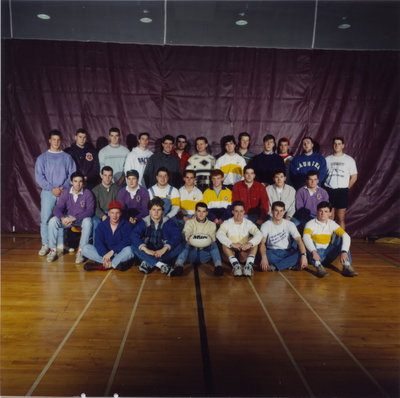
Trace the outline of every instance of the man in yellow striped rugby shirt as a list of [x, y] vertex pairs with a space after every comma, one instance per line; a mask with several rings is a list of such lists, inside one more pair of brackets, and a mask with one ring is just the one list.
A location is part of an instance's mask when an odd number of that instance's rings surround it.
[[350, 247], [351, 239], [349, 235], [335, 222], [329, 219], [332, 209], [332, 205], [325, 201], [318, 204], [317, 209], [317, 218], [309, 221], [305, 226], [303, 236], [303, 240], [306, 247], [309, 261], [316, 267], [317, 276], [321, 278], [325, 277], [329, 273], [324, 269], [323, 265], [331, 264], [340, 254], [340, 261], [343, 266], [342, 275], [351, 277], [359, 275], [351, 265]]

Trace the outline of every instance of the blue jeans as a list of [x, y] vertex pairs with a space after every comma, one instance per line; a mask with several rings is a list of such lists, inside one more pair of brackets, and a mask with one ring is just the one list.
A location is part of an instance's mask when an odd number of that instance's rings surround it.
[[286, 269], [299, 264], [299, 260], [300, 254], [295, 248], [291, 248], [289, 249], [267, 249], [267, 256], [269, 264], [276, 266], [279, 271]]
[[[40, 230], [42, 245], [49, 245], [49, 234], [48, 230], [49, 226], [48, 225], [53, 213], [55, 207], [59, 197], [55, 197], [51, 191], [42, 190], [41, 195], [41, 219]], [[63, 243], [64, 239], [63, 238], [63, 230], [61, 229], [58, 236], [58, 243]]]
[[[339, 238], [334, 234], [331, 242], [326, 249], [320, 248], [322, 249], [316, 249], [321, 259], [321, 263], [326, 264], [330, 264], [341, 254], [342, 240], [343, 239]], [[307, 250], [308, 262], [315, 266], [315, 262], [312, 257], [312, 254]], [[350, 252], [349, 250], [347, 253], [349, 260], [350, 265], [352, 262]]]
[[[128, 261], [134, 258], [134, 255], [130, 246], [124, 248], [118, 253], [114, 254], [111, 260], [112, 267], [115, 268], [122, 262]], [[82, 254], [87, 258], [94, 261], [99, 263], [103, 263], [103, 258], [98, 253], [96, 249], [93, 245], [88, 244], [82, 247]]]
[[131, 246], [133, 252], [141, 261], [145, 261], [151, 268], [154, 268], [156, 263], [160, 261], [166, 263], [167, 263], [175, 259], [182, 250], [184, 246], [180, 243], [175, 247], [171, 248], [171, 250], [168, 250], [161, 258], [157, 258], [153, 256], [147, 254], [143, 251], [134, 246]]
[[214, 241], [210, 246], [202, 249], [198, 249], [186, 243], [184, 249], [179, 255], [176, 261], [176, 266], [183, 266], [187, 262], [191, 263], [202, 264], [208, 262], [211, 258], [215, 266], [221, 266], [222, 264], [221, 258], [217, 244]]
[[92, 219], [92, 223], [93, 229], [92, 227], [93, 233], [92, 232], [93, 239], [93, 245], [95, 242], [95, 233], [97, 226], [103, 221], [97, 216], [93, 216]]
[[91, 217], [87, 217], [80, 221], [76, 221], [71, 224], [73, 225], [65, 226], [58, 217], [55, 216], [50, 219], [49, 224], [49, 246], [51, 249], [55, 249], [57, 245], [57, 236], [61, 230], [62, 233], [64, 228], [65, 229], [79, 226], [83, 228], [82, 229], [80, 243], [80, 247], [81, 249], [88, 244], [92, 229], [92, 224]]

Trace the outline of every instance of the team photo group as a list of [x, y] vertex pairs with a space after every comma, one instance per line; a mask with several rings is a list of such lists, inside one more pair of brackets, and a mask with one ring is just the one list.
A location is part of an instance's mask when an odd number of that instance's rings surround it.
[[[221, 141], [222, 152], [220, 156], [211, 156], [207, 138], [200, 136], [195, 139], [193, 154], [187, 152], [188, 140], [184, 135], [173, 136], [167, 135], [161, 139], [161, 151], [154, 153], [148, 149], [150, 134], [146, 132], [138, 134], [137, 145], [131, 151], [121, 144], [120, 129], [113, 127], [109, 130], [109, 144], [98, 151], [88, 143], [88, 132], [81, 128], [76, 131], [74, 143], [62, 151], [62, 132], [53, 129], [49, 134], [49, 149], [38, 157], [35, 166], [35, 179], [41, 190], [41, 212], [40, 231], [42, 243], [39, 253], [50, 263], [56, 261], [63, 251], [76, 252], [76, 264], [84, 263], [85, 271], [114, 269], [124, 271], [137, 263], [141, 272], [147, 274], [156, 269], [167, 276], [182, 276], [185, 265], [212, 263], [216, 277], [224, 275], [223, 264], [229, 265], [234, 276], [252, 277], [255, 271], [281, 271], [287, 269], [300, 271], [311, 264], [317, 277], [322, 278], [329, 274], [324, 268], [339, 258], [342, 274], [350, 278], [358, 275], [352, 266], [350, 251], [351, 239], [345, 228], [345, 216], [349, 203], [349, 191], [357, 179], [357, 167], [354, 159], [345, 153], [345, 138], [332, 137], [332, 154], [324, 157], [318, 153], [318, 144], [310, 137], [304, 137], [301, 142], [302, 154], [293, 157], [290, 150], [290, 139], [285, 137], [276, 140], [271, 134], [263, 136], [263, 151], [258, 154], [251, 152], [251, 135], [246, 132], [240, 133], [237, 138], [232, 135], [224, 136]], [[71, 243], [74, 238], [80, 240], [75, 249]]]

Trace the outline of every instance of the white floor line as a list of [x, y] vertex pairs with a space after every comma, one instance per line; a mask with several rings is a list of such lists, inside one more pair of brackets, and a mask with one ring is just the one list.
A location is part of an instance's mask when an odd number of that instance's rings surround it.
[[110, 391], [114, 380], [117, 369], [118, 369], [121, 358], [131, 326], [137, 309], [138, 305], [143, 289], [145, 282], [147, 278], [147, 274], [145, 274], [142, 281], [140, 288], [133, 307], [130, 318], [126, 327], [124, 336], [123, 336], [117, 356], [115, 360], [113, 368], [108, 381], [104, 396], [109, 396]]
[[354, 355], [340, 339], [329, 326], [318, 314], [312, 307], [308, 302], [295, 287], [286, 277], [281, 271], [279, 274], [289, 285], [315, 316], [323, 325], [332, 336], [343, 349], [350, 357], [359, 367], [370, 380], [380, 391], [384, 396], [389, 397], [389, 395], [384, 389], [368, 371], [359, 361]]
[[31, 396], [33, 392], [41, 381], [44, 376], [69, 338], [90, 306], [97, 295], [110, 275], [111, 275], [111, 271], [107, 273], [107, 274], [85, 307], [58, 347], [44, 368], [27, 393], [26, 396]]
[[281, 343], [284, 349], [296, 371], [303, 383], [310, 396], [314, 398], [315, 396], [312, 390], [302, 372], [290, 351], [285, 342], [274, 322], [264, 304], [261, 298], [255, 288], [250, 278], [248, 278], [248, 281], [262, 308], [268, 319], [273, 329]]

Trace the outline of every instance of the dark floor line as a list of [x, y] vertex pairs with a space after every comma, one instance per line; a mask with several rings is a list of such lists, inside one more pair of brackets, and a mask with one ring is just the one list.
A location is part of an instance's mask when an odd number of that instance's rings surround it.
[[364, 249], [356, 244], [351, 244], [360, 250], [370, 255], [380, 259], [390, 264], [396, 266], [394, 267], [400, 268], [400, 265], [393, 262], [380, 256], [370, 252], [365, 249]]
[[201, 344], [201, 349], [203, 368], [203, 374], [205, 386], [205, 393], [208, 397], [214, 395], [213, 379], [210, 360], [206, 326], [203, 307], [198, 267], [194, 264], [194, 272], [196, 292], [197, 307], [199, 327], [200, 336]]
[[5, 250], [1, 252], [1, 256], [2, 255], [19, 247], [31, 240], [35, 239], [37, 238], [31, 237], [26, 239], [21, 242], [20, 242], [11, 248], [7, 249], [5, 249]]

